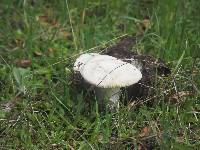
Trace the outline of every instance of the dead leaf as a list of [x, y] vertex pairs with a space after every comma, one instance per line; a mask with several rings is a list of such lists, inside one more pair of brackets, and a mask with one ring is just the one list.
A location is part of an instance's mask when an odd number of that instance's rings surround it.
[[43, 56], [41, 55], [43, 54], [39, 51], [34, 51], [34, 53], [33, 53], [35, 57]]
[[32, 63], [32, 61], [28, 59], [23, 59], [18, 61], [17, 60], [17, 65], [20, 67], [25, 68], [30, 67]]
[[48, 50], [51, 54], [54, 50], [52, 48], [49, 48]]
[[139, 137], [142, 137], [140, 138], [147, 136], [149, 136], [151, 131], [151, 128], [147, 126], [148, 127], [144, 127], [141, 131], [139, 135]]
[[144, 19], [141, 23], [145, 29], [149, 28], [151, 24], [151, 23], [149, 19]]
[[67, 39], [71, 37], [71, 33], [66, 30], [67, 29], [61, 28], [59, 30], [59, 37], [62, 38]]
[[170, 101], [175, 102], [179, 102], [179, 99], [183, 97], [191, 96], [194, 94], [190, 91], [182, 91], [178, 92], [174, 94], [169, 97]]
[[138, 150], [142, 150], [143, 149], [141, 144], [138, 145]]
[[143, 33], [147, 28], [150, 28], [151, 24], [151, 23], [149, 19], [145, 19], [137, 23], [137, 26], [139, 30], [138, 33], [139, 34]]
[[22, 38], [17, 38], [14, 40], [17, 45], [23, 45], [24, 41]]
[[48, 26], [56, 28], [59, 28], [60, 26], [59, 22], [55, 19], [52, 18], [52, 15], [48, 14], [46, 15], [41, 15], [36, 17], [36, 20], [43, 26]]
[[49, 16], [43, 15], [39, 16], [37, 16], [36, 19], [41, 25], [46, 26], [49, 24], [50, 20], [48, 17]]
[[53, 27], [58, 28], [60, 27], [60, 24], [54, 19], [51, 24], [52, 24]]

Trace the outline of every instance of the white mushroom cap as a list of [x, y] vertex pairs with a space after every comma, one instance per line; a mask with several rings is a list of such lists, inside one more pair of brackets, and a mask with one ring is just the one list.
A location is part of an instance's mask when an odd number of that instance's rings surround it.
[[82, 54], [85, 56], [80, 56], [74, 64], [78, 64], [79, 59], [80, 60], [85, 64], [78, 68], [83, 78], [89, 83], [99, 87], [106, 88], [124, 87], [129, 86], [138, 82], [142, 77], [141, 71], [136, 68], [136, 67], [129, 63], [125, 62], [122, 61], [114, 57], [106, 55], [102, 55], [98, 54], [95, 53], [94, 55], [88, 54]]
[[86, 63], [96, 56], [101, 55], [97, 53], [85, 53], [87, 54], [83, 54], [77, 58], [74, 64], [73, 70], [76, 71], [80, 71]]

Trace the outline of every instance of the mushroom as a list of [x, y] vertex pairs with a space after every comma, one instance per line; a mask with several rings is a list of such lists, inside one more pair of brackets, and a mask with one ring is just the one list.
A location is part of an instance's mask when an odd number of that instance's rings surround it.
[[[157, 80], [155, 79], [159, 76], [163, 79], [171, 74], [171, 70], [169, 66], [165, 63], [165, 61], [159, 58], [158, 59], [152, 55], [146, 54], [139, 54], [135, 48], [136, 42], [137, 44], [137, 39], [138, 39], [142, 38], [139, 36], [126, 36], [122, 38], [119, 41], [111, 46], [101, 50], [101, 54], [112, 56], [132, 64], [142, 72], [142, 79], [137, 83], [127, 87], [123, 88], [122, 87], [122, 92], [126, 92], [124, 99], [123, 97], [123, 102], [126, 106], [129, 102], [138, 101], [150, 98], [150, 97], [154, 97], [154, 94], [157, 92], [153, 90], [156, 88], [152, 88], [150, 87], [154, 87]], [[153, 99], [151, 98], [151, 101], [146, 102], [147, 106], [152, 106]]]
[[[101, 49], [101, 54], [95, 53], [90, 53], [84, 54], [79, 56], [74, 65], [74, 72], [72, 72], [69, 84], [70, 96], [73, 100], [76, 100], [78, 95], [82, 94], [83, 98], [87, 105], [87, 109], [90, 110], [94, 99], [98, 97], [100, 105], [100, 101], [104, 106], [105, 105], [104, 101], [106, 97], [110, 99], [118, 99], [119, 95], [123, 95], [123, 99], [122, 103], [125, 105], [129, 104], [130, 102], [143, 100], [149, 97], [154, 97], [155, 92], [153, 87], [154, 87], [157, 76], [163, 77], [167, 77], [171, 72], [171, 70], [163, 60], [155, 58], [153, 55], [142, 54], [138, 54], [134, 47], [137, 42], [137, 38], [141, 37], [127, 36], [120, 39], [120, 41], [113, 45], [105, 49]], [[85, 80], [81, 74], [81, 70], [84, 68], [84, 64], [88, 65], [87, 62], [100, 55], [112, 56], [111, 57], [107, 57], [109, 61], [109, 59], [114, 57], [115, 59], [113, 61], [117, 59], [127, 63], [129, 63], [136, 67], [142, 73], [142, 78], [136, 83], [132, 85], [120, 88], [119, 94], [115, 95], [117, 98], [109, 97], [109, 90], [105, 88], [101, 88], [97, 86], [91, 84]], [[146, 102], [147, 106], [152, 106], [153, 100]], [[99, 84], [102, 85], [103, 83]]]
[[107, 55], [101, 55], [97, 53], [86, 53], [77, 58], [74, 64], [74, 68], [73, 68], [75, 72], [79, 72], [85, 81], [90, 84], [94, 86], [95, 86], [95, 92], [98, 100], [101, 104], [105, 102], [102, 100], [106, 98], [109, 100], [108, 103], [111, 108], [111, 110], [117, 106], [119, 101], [120, 95], [120, 88], [129, 86], [134, 84], [138, 82], [142, 77], [142, 75], [139, 69], [138, 69], [133, 65], [111, 56]]

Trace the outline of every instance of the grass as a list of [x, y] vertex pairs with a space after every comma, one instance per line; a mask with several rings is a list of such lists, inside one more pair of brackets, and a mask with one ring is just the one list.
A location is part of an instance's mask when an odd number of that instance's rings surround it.
[[[200, 18], [199, 14], [200, 6], [196, 0], [171, 1], [136, 0], [108, 1], [80, 1], [76, 0], [72, 1], [67, 0], [53, 1], [2, 0], [0, 7], [0, 103], [0, 149], [123, 149], [140, 149], [146, 139], [154, 139], [157, 148], [164, 149], [198, 149], [200, 145], [200, 123], [199, 119], [200, 107], [200, 63], [199, 54]], [[118, 37], [125, 35], [141, 35], [135, 47], [138, 53], [147, 53], [163, 59], [171, 66], [173, 74], [164, 80], [158, 78], [158, 85], [154, 87], [157, 91], [154, 99], [153, 106], [149, 108], [143, 100], [134, 107], [140, 107], [131, 112], [126, 106], [121, 108], [117, 114], [110, 114], [100, 115], [95, 104], [89, 114], [80, 93], [75, 103], [70, 97], [69, 86], [71, 82], [69, 77], [75, 58], [84, 51], [96, 52], [118, 41]], [[142, 32], [141, 23], [146, 18], [151, 24]], [[172, 96], [181, 91], [185, 96], [173, 99]], [[192, 94], [185, 94], [192, 90]], [[66, 66], [69, 70], [65, 71]], [[21, 69], [23, 65], [27, 66]]]

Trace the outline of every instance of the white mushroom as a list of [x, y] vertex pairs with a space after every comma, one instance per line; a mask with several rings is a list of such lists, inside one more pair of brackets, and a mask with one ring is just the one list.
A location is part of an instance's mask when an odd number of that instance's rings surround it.
[[74, 69], [75, 71], [79, 71], [85, 81], [95, 86], [97, 90], [95, 91], [98, 99], [102, 101], [103, 98], [107, 97], [112, 106], [116, 107], [119, 101], [120, 95], [120, 88], [132, 85], [138, 82], [142, 77], [140, 70], [139, 70], [133, 65], [129, 63], [120, 60], [114, 57], [106, 55], [102, 55], [95, 53], [86, 53], [88, 54], [83, 54], [78, 58], [77, 59], [74, 65]]
[[85, 64], [96, 56], [97, 56], [101, 55], [97, 53], [86, 53], [88, 54], [83, 54], [79, 56], [76, 60], [74, 64], [73, 70], [75, 71], [79, 71], [80, 72]]

